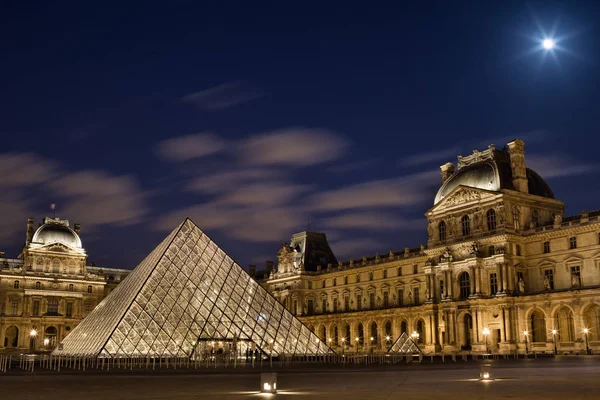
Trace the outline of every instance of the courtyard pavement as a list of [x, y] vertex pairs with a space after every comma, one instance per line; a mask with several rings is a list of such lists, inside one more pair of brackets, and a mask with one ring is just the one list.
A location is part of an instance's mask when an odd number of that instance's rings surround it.
[[260, 373], [258, 369], [178, 371], [101, 371], [52, 373], [40, 370], [32, 373], [11, 373], [0, 375], [0, 395], [2, 399], [79, 399], [92, 400], [145, 399], [149, 400], [228, 399], [346, 399], [538, 399], [600, 399], [600, 358], [582, 356], [532, 360], [500, 361], [493, 363], [492, 369], [495, 380], [490, 382], [479, 382], [480, 363], [460, 361], [442, 364], [416, 364], [353, 366], [330, 366], [316, 365], [294, 366], [278, 370], [278, 395], [259, 394]]

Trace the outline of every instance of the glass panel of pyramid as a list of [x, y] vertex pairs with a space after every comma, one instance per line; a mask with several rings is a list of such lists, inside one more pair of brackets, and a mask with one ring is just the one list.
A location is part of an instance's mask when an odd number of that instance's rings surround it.
[[249, 343], [248, 347], [275, 356], [283, 354], [312, 355], [332, 353], [331, 349], [286, 309], [198, 228], [190, 219], [186, 220], [159, 245], [68, 335], [54, 352], [55, 355], [77, 356], [136, 357], [192, 357], [202, 343], [228, 342], [235, 345], [240, 342]]
[[400, 336], [393, 344], [388, 351], [389, 353], [410, 354], [417, 353], [421, 353], [421, 351], [417, 345], [409, 335], [405, 332], [400, 335]]

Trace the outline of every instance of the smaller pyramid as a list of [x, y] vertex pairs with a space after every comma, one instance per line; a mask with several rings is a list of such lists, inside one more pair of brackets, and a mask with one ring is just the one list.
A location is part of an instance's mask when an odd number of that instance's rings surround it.
[[282, 354], [299, 355], [316, 355], [332, 353], [332, 350], [238, 265], [189, 219], [186, 219], [129, 274], [63, 341], [53, 355], [97, 357], [201, 357], [203, 352], [214, 351], [216, 344], [235, 353], [256, 351], [277, 356]]
[[423, 353], [418, 346], [408, 334], [405, 332], [400, 335], [400, 336], [393, 344], [388, 351], [388, 353], [406, 354]]

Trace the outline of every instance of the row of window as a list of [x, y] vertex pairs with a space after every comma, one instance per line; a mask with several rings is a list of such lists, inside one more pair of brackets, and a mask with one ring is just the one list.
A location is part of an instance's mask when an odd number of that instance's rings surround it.
[[[330, 330], [329, 335], [324, 325], [320, 327], [318, 335], [322, 340], [332, 344], [334, 346], [352, 346], [356, 344], [362, 347], [365, 343], [369, 343], [373, 345], [377, 344], [382, 340], [379, 336], [377, 322], [372, 322], [370, 326], [370, 337], [365, 341], [365, 328], [360, 321], [357, 326], [355, 339], [351, 337], [351, 331], [350, 326], [348, 323], [340, 330], [336, 324]], [[418, 334], [416, 339], [418, 343], [424, 343], [424, 325], [423, 320], [419, 319], [415, 326], [415, 330]], [[389, 345], [388, 338], [392, 338], [392, 325], [390, 321], [387, 321], [384, 326], [384, 338]], [[409, 333], [407, 321], [401, 321], [400, 328], [401, 333]], [[314, 327], [310, 326], [310, 330], [314, 333]]]
[[[13, 288], [15, 289], [19, 289], [20, 285], [20, 281], [16, 280], [13, 283]], [[35, 289], [41, 289], [43, 285], [39, 281], [35, 283]], [[68, 291], [75, 291], [75, 289], [74, 284], [69, 284], [68, 287]], [[87, 293], [93, 293], [93, 288], [90, 284], [87, 288]]]
[[[397, 276], [403, 276], [402, 270], [402, 266], [399, 266], [397, 270]], [[313, 289], [313, 281], [307, 281], [307, 289]], [[418, 265], [414, 264], [413, 267], [413, 274], [418, 274]], [[383, 279], [388, 278], [388, 269], [383, 270]], [[374, 280], [374, 273], [369, 271], [369, 281]], [[344, 276], [344, 283], [346, 286], [349, 282], [348, 276]], [[337, 286], [337, 278], [333, 278], [332, 286]], [[356, 275], [356, 283], [360, 283], [360, 275]], [[324, 279], [322, 282], [322, 288], [326, 288], [326, 282]]]
[[[497, 227], [496, 216], [496, 211], [493, 209], [491, 209], [486, 212], [486, 216], [487, 226], [488, 231], [495, 231]], [[471, 224], [471, 220], [469, 215], [464, 215], [461, 219], [461, 227], [463, 236], [470, 236], [472, 231]], [[442, 220], [438, 225], [438, 235], [440, 241], [446, 240], [447, 236], [447, 229], [446, 222]]]
[[[48, 298], [47, 313], [49, 315], [57, 315], [59, 306], [59, 300], [56, 298]], [[18, 315], [19, 307], [19, 300], [14, 298], [11, 303], [10, 315], [14, 316]], [[40, 300], [34, 300], [32, 304], [32, 316], [36, 317], [40, 316]], [[73, 302], [66, 302], [65, 317], [73, 317]], [[84, 306], [85, 308], [85, 313], [87, 314], [92, 311], [93, 306], [91, 302], [86, 302]]]
[[[356, 295], [356, 306], [355, 310], [386, 308], [391, 307], [389, 292], [385, 291], [382, 299], [376, 298], [375, 293], [369, 293], [368, 299], [368, 303], [363, 302], [363, 295]], [[351, 311], [350, 299], [349, 296], [344, 296], [343, 301], [343, 308], [341, 308], [342, 305], [337, 297], [333, 297], [333, 306], [330, 310], [335, 313], [341, 311], [347, 312]], [[412, 305], [419, 305], [420, 303], [419, 287], [415, 287], [408, 295], [408, 302]], [[403, 306], [405, 305], [403, 289], [398, 289], [397, 306]], [[307, 311], [310, 316], [315, 313], [314, 303], [312, 299], [307, 299]], [[321, 311], [326, 312], [330, 311], [326, 297], [324, 298], [321, 305]], [[297, 305], [296, 301], [294, 304], [293, 311], [295, 312]]]

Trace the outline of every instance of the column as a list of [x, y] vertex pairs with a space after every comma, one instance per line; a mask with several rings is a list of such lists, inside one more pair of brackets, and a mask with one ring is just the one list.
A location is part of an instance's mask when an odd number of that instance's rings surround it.
[[435, 316], [432, 312], [432, 314], [430, 314], [430, 318], [431, 338], [431, 344], [436, 345], [437, 343], [437, 327], [435, 323]]
[[451, 320], [452, 318], [452, 343], [455, 344], [457, 343], [457, 317], [456, 312], [457, 311], [453, 310]]
[[508, 273], [507, 265], [508, 264], [504, 263], [502, 265], [501, 263], [502, 277], [502, 282], [503, 292], [507, 292], [508, 290], [508, 285], [507, 287], [508, 282], [507, 277], [507, 271]]
[[443, 298], [447, 298], [448, 296], [449, 278], [449, 271], [445, 270], [447, 271], [443, 271], [443, 279], [442, 277], [444, 284], [443, 289]]
[[444, 340], [444, 344], [449, 344], [450, 342], [450, 321], [449, 314], [447, 310], [444, 310], [445, 324]]
[[427, 301], [431, 299], [431, 274], [426, 274], [426, 288], [427, 298], [424, 300]]
[[452, 270], [448, 270], [448, 279], [446, 283], [447, 284], [448, 296], [451, 298], [455, 297], [453, 295], [452, 274]]
[[470, 294], [471, 296], [475, 295], [476, 291], [476, 285], [475, 272], [475, 268], [476, 267], [472, 266], [470, 268], [470, 279], [471, 277]]
[[502, 282], [502, 264], [497, 264], [496, 267], [497, 280], [498, 290], [499, 293], [503, 293], [504, 292], [504, 288]]
[[478, 294], [482, 293], [481, 292], [481, 270], [479, 266], [475, 266], [475, 273], [476, 289], [475, 293]]

